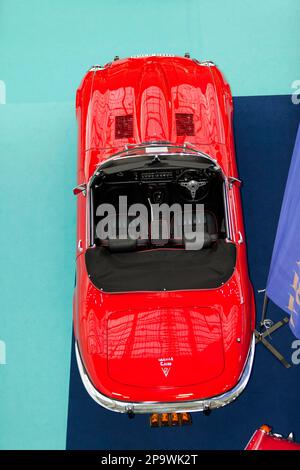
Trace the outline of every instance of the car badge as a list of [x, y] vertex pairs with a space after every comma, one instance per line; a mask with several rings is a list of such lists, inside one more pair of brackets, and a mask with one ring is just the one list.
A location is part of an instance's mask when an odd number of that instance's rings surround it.
[[162, 371], [165, 377], [167, 377], [173, 364], [173, 357], [169, 357], [165, 358], [159, 358], [158, 360]]

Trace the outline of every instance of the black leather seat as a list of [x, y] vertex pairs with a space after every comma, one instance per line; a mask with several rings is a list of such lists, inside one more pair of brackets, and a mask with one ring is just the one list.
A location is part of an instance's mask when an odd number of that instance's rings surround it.
[[[179, 220], [173, 217], [172, 226], [172, 238], [171, 240], [173, 245], [183, 245], [186, 249], [189, 244], [189, 250], [192, 246], [188, 243], [192, 241], [193, 234], [195, 234], [196, 224], [201, 226], [202, 216], [202, 211], [194, 211], [189, 213], [185, 213], [185, 216]], [[204, 242], [202, 248], [205, 248], [209, 246], [218, 239], [218, 231], [217, 220], [215, 214], [210, 211], [204, 211]], [[199, 249], [196, 245], [194, 249]]]
[[[139, 247], [147, 247], [149, 244], [149, 235], [145, 238], [140, 235], [137, 239], [130, 238], [128, 231], [130, 222], [136, 219], [136, 216], [121, 217], [118, 213], [116, 217], [111, 220], [111, 225], [112, 233], [115, 233], [116, 237], [110, 237], [103, 239], [97, 238], [98, 244], [106, 247], [113, 252], [122, 252], [135, 251]], [[124, 239], [124, 233], [127, 236]]]
[[[195, 250], [208, 247], [218, 239], [218, 233], [217, 220], [215, 214], [209, 211], [204, 211], [204, 243], [200, 246], [193, 243], [193, 238], [197, 224], [201, 226], [202, 211], [194, 211], [189, 213], [185, 213], [184, 217], [173, 217], [170, 222], [170, 227], [168, 221], [159, 219], [157, 222], [159, 237], [155, 239], [151, 233], [151, 245], [155, 247], [174, 246], [182, 247]], [[105, 239], [96, 239], [98, 245], [107, 247], [112, 252], [123, 252], [134, 251], [140, 247], [148, 248], [149, 244], [149, 238], [144, 238], [141, 236], [136, 239], [132, 239], [128, 234], [128, 225], [136, 218], [135, 216], [121, 217], [117, 214], [116, 220], [113, 219], [111, 223], [112, 233], [116, 233], [116, 237], [109, 237]], [[126, 238], [120, 237], [120, 233], [127, 234]]]

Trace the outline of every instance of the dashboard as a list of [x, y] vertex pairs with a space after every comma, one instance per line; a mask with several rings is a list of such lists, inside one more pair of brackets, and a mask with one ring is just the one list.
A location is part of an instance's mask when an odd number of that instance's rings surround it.
[[183, 180], [187, 181], [190, 179], [198, 180], [209, 179], [215, 175], [214, 171], [207, 169], [187, 169], [178, 168], [174, 169], [160, 169], [138, 170], [123, 172], [119, 172], [110, 177], [111, 176], [107, 176], [104, 183], [130, 183], [134, 182], [141, 183], [159, 183], [178, 182]]
[[216, 175], [215, 171], [208, 169], [165, 168], [147, 169], [148, 170], [143, 169], [120, 172], [110, 176], [106, 176], [104, 183], [109, 185], [130, 184], [146, 185], [147, 189], [160, 190], [165, 190], [171, 185], [177, 188], [181, 193], [183, 198], [187, 201], [198, 201], [202, 199], [206, 196], [209, 190], [212, 180]]

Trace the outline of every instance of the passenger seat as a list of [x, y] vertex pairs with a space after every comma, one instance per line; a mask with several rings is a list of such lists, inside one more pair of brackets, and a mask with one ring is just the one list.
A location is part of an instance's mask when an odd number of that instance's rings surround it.
[[[177, 233], [180, 233], [180, 230], [176, 231], [176, 225], [177, 221], [174, 217], [171, 224], [172, 232], [172, 237], [171, 241], [173, 245], [178, 246], [182, 246], [183, 245], [186, 249], [188, 243], [190, 239], [189, 234], [195, 233], [196, 223], [200, 224], [202, 211], [194, 211], [185, 215], [179, 223], [181, 223], [181, 228], [182, 229], [181, 236], [177, 237]], [[210, 247], [209, 246], [218, 239], [218, 232], [217, 221], [216, 217], [214, 213], [210, 211], [204, 211], [204, 243], [202, 248]], [[178, 226], [177, 225], [177, 229], [181, 229]]]

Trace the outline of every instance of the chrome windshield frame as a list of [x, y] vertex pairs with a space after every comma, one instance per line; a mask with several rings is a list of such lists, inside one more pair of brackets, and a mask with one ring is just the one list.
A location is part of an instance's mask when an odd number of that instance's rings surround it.
[[[147, 145], [146, 144], [128, 149], [123, 150], [123, 151], [113, 155], [103, 162], [98, 166], [88, 182], [86, 190], [87, 192], [87, 211], [86, 222], [87, 246], [92, 247], [94, 246], [94, 212], [92, 194], [94, 194], [92, 190], [94, 179], [98, 177], [101, 171], [103, 165], [110, 161], [124, 160], [133, 155], [128, 152], [134, 150], [139, 150], [144, 148], [162, 146], [166, 147], [181, 148], [183, 153], [175, 152], [169, 152], [165, 153], [161, 152], [157, 153], [153, 152], [153, 157], [179, 155], [184, 157], [188, 155], [193, 156], [198, 156], [208, 159], [213, 164], [216, 171], [220, 171], [225, 185], [227, 186], [227, 178], [217, 161], [205, 153], [191, 147], [191, 144], [181, 146], [173, 145], [167, 145], [160, 143], [160, 145], [152, 143]], [[224, 202], [225, 222], [227, 223], [229, 217], [228, 210], [228, 205], [227, 192], [224, 198]], [[227, 237], [231, 241], [230, 234], [226, 227]], [[144, 156], [141, 154], [135, 156], [138, 158]], [[151, 152], [147, 156], [151, 156]]]

